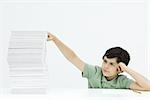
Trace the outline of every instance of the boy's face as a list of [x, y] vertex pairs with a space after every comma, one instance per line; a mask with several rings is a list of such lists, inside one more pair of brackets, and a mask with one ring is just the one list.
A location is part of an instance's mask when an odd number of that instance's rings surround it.
[[108, 58], [105, 56], [103, 60], [102, 67], [102, 72], [104, 76], [108, 77], [112, 77], [117, 75], [118, 73], [117, 69], [119, 66], [117, 62], [117, 58]]

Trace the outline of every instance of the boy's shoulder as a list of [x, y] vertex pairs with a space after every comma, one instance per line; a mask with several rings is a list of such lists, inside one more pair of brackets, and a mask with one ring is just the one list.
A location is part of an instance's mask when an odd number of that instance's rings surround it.
[[123, 74], [119, 75], [118, 74], [117, 80], [117, 84], [119, 84], [120, 88], [129, 88], [131, 84], [133, 81], [134, 80], [130, 79], [125, 75], [121, 75]]
[[118, 74], [117, 80], [118, 82], [123, 83], [133, 82], [134, 81], [126, 76], [127, 75], [120, 74], [119, 76]]
[[90, 70], [99, 70], [100, 69], [101, 71], [101, 67], [97, 65], [93, 65], [89, 64], [86, 63], [84, 67]]
[[91, 77], [93, 77], [93, 76], [101, 74], [101, 67], [97, 65], [91, 65], [86, 63], [84, 67], [84, 71], [82, 72], [83, 76], [88, 75]]

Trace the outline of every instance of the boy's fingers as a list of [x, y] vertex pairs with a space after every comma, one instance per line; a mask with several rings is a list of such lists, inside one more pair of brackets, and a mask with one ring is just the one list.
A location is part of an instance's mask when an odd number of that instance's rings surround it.
[[49, 32], [48, 31], [47, 40], [49, 41], [53, 40], [55, 36]]
[[117, 68], [119, 72], [120, 70], [119, 66], [118, 68]]
[[122, 71], [121, 67], [119, 66], [120, 71]]
[[51, 39], [49, 35], [47, 37], [47, 41], [50, 41]]

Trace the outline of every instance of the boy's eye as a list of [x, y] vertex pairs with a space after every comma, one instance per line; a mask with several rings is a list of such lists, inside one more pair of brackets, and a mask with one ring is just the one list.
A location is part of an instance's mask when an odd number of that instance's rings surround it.
[[108, 63], [106, 62], [108, 61], [104, 60], [105, 63]]
[[112, 64], [111, 62], [110, 65], [114, 66], [113, 62]]

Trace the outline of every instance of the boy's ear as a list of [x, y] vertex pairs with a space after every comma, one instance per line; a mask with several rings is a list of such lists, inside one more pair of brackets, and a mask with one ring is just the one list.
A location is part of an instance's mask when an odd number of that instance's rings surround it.
[[123, 71], [122, 71], [120, 66], [118, 66], [117, 70], [118, 74], [123, 73]]

